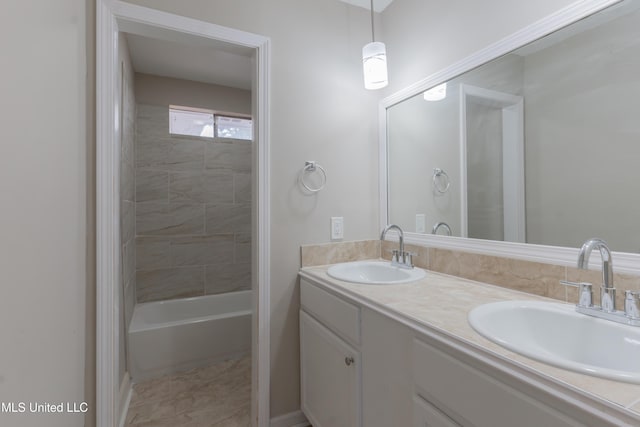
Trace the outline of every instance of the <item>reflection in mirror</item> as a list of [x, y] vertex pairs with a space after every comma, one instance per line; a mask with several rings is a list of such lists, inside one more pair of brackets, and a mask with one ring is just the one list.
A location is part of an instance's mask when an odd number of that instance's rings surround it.
[[387, 108], [388, 222], [398, 224], [406, 231], [430, 234], [437, 223], [446, 222], [454, 236], [559, 246], [579, 247], [587, 238], [597, 236], [607, 241], [613, 251], [640, 252], [640, 66], [640, 0], [627, 0], [450, 80], [445, 86], [416, 95]]

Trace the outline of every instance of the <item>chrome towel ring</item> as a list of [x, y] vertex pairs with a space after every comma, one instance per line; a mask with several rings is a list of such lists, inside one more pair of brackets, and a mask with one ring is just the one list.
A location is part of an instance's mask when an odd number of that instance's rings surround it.
[[450, 182], [448, 174], [442, 169], [438, 168], [434, 168], [432, 180], [433, 180], [433, 186], [436, 192], [440, 194], [443, 194], [447, 192], [450, 186]]
[[[301, 185], [307, 190], [312, 193], [320, 192], [326, 185], [327, 177], [325, 169], [320, 165], [314, 161], [306, 161], [305, 165], [301, 171], [299, 178]], [[315, 171], [319, 171], [321, 175], [321, 184], [316, 189], [305, 182], [305, 178], [308, 173], [317, 172]]]

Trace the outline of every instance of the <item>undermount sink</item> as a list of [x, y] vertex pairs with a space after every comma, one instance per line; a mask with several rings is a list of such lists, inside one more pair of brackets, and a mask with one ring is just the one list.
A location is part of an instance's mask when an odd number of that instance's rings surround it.
[[539, 361], [581, 373], [614, 380], [635, 383], [640, 383], [640, 328], [616, 323], [575, 312], [575, 307], [567, 304], [553, 303], [537, 301], [504, 301], [481, 305], [470, 312], [468, 318], [470, 324], [479, 333], [490, 340], [508, 349]]
[[395, 284], [408, 283], [422, 279], [426, 275], [425, 271], [419, 268], [404, 268], [393, 265], [389, 262], [381, 261], [357, 261], [338, 264], [330, 267], [327, 272], [329, 276], [340, 280], [357, 283], [370, 284]]

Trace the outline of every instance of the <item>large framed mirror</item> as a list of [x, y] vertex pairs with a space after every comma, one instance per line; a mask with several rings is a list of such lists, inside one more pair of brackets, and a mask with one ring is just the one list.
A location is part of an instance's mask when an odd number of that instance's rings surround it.
[[580, 1], [490, 47], [383, 100], [380, 105], [381, 131], [381, 225], [393, 223], [401, 226], [411, 241], [503, 255], [514, 254], [524, 258], [574, 264], [577, 249], [586, 239], [597, 236], [607, 241], [623, 270], [640, 270], [640, 56], [640, 0]]

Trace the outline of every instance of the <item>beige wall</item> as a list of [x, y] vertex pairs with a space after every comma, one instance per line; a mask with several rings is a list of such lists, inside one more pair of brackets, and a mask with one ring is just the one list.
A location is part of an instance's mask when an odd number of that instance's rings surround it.
[[[278, 0], [263, 2], [234, 0], [175, 2], [171, 0], [140, 0], [135, 3], [271, 37], [272, 42], [271, 89], [271, 230], [272, 236], [271, 259], [271, 376], [271, 413], [275, 416], [299, 409], [298, 292], [299, 244], [329, 241], [329, 221], [331, 216], [344, 216], [346, 241], [377, 236], [377, 180], [376, 104], [379, 94], [364, 90], [361, 66], [361, 49], [370, 36], [369, 16], [366, 10], [333, 0]], [[306, 160], [316, 160], [326, 169], [328, 177], [326, 188], [314, 196], [303, 194], [296, 180]]]
[[[92, 214], [93, 166], [91, 157], [93, 136], [89, 134], [93, 121], [90, 71], [87, 49], [93, 34], [92, 7], [83, 0], [37, 0], [26, 2], [16, 0], [4, 3], [0, 19], [0, 50], [3, 56], [0, 90], [3, 99], [0, 114], [3, 131], [0, 147], [0, 192], [2, 199], [0, 234], [2, 238], [0, 265], [2, 280], [0, 304], [0, 334], [3, 340], [0, 355], [0, 402], [82, 402], [85, 397], [85, 362], [88, 376], [94, 376], [92, 356], [94, 317], [93, 300], [93, 249], [87, 242], [92, 242], [94, 225]], [[0, 425], [68, 427], [85, 425], [84, 414], [1, 414]], [[92, 379], [87, 379], [86, 384], [92, 387]]]
[[[167, 0], [129, 0], [134, 3], [268, 36], [272, 41], [271, 96], [271, 201], [272, 205], [271, 292], [271, 377], [271, 413], [275, 416], [299, 409], [298, 300], [296, 271], [299, 265], [299, 244], [329, 242], [329, 217], [345, 216], [345, 241], [378, 236], [377, 193], [377, 102], [384, 93], [390, 93], [442, 68], [546, 15], [571, 1], [512, 2], [501, 0], [478, 2], [460, 0], [453, 2], [426, 2], [415, 0], [397, 0], [382, 14], [383, 26], [379, 36], [387, 42], [390, 65], [391, 84], [386, 92], [369, 92], [363, 89], [361, 65], [361, 49], [370, 39], [369, 14], [367, 10], [350, 6], [334, 0], [277, 0], [266, 2], [243, 0], [194, 0], [186, 3]], [[303, 195], [295, 181], [305, 160], [316, 160], [327, 169], [328, 177], [326, 189], [314, 196]], [[444, 18], [433, 12], [446, 7]]]
[[594, 236], [604, 239], [613, 251], [640, 253], [640, 240], [635, 232], [640, 211], [640, 200], [637, 196], [640, 171], [638, 165], [640, 124], [637, 119], [638, 101], [635, 96], [640, 90], [637, 70], [640, 66], [640, 12], [636, 11], [599, 27], [591, 29], [526, 57], [524, 72], [527, 233], [527, 242], [541, 244], [580, 247], [585, 240]]
[[389, 64], [390, 84], [385, 90], [385, 94], [391, 94], [454, 63], [536, 21], [574, 2], [574, 0], [546, 0], [532, 1], [486, 0], [482, 1], [462, 0], [439, 1], [409, 0], [396, 0], [383, 12], [381, 30], [386, 44]]
[[[0, 87], [4, 99], [0, 116], [6, 126], [0, 146], [3, 254], [0, 262], [5, 280], [0, 306], [2, 335], [6, 344], [0, 354], [0, 401], [26, 399], [78, 401], [93, 394], [94, 376], [93, 245], [94, 174], [93, 167], [93, 87], [94, 77], [92, 1], [74, 0], [20, 2], [13, 0], [0, 16], [1, 48], [7, 58]], [[298, 410], [298, 344], [296, 272], [299, 264], [299, 243], [328, 242], [329, 216], [345, 216], [345, 240], [377, 237], [377, 154], [376, 103], [380, 94], [362, 90], [360, 52], [369, 37], [368, 12], [335, 1], [289, 0], [258, 2], [247, 0], [192, 0], [186, 3], [167, 0], [131, 0], [136, 3], [264, 35], [272, 38], [272, 235], [272, 416]], [[384, 14], [382, 31], [389, 50], [391, 85], [386, 93], [391, 93], [568, 4], [570, 0], [424, 2], [416, 0], [396, 0]], [[294, 182], [305, 160], [317, 160], [329, 171], [327, 189], [312, 198], [302, 194]], [[11, 417], [11, 426], [83, 426], [82, 415]], [[35, 115], [43, 132], [24, 132], [33, 128], [34, 116], [23, 113], [31, 109], [47, 113]], [[436, 12], [444, 7], [451, 9], [442, 19]]]
[[135, 73], [136, 101], [142, 104], [164, 106], [174, 105], [210, 109], [220, 112], [251, 114], [251, 91], [223, 86], [141, 73]]
[[[416, 232], [416, 214], [425, 214], [425, 233], [430, 234], [434, 225], [439, 222], [446, 222], [450, 227], [454, 235], [460, 235], [461, 230], [460, 199], [460, 155], [458, 111], [459, 107], [459, 95], [456, 85], [449, 89], [445, 99], [436, 102], [425, 101], [422, 94], [416, 96], [392, 107], [388, 111], [389, 207], [389, 222], [397, 224], [405, 231]], [[433, 176], [435, 167], [444, 170], [449, 177], [450, 187], [444, 194], [438, 193], [433, 187]]]

